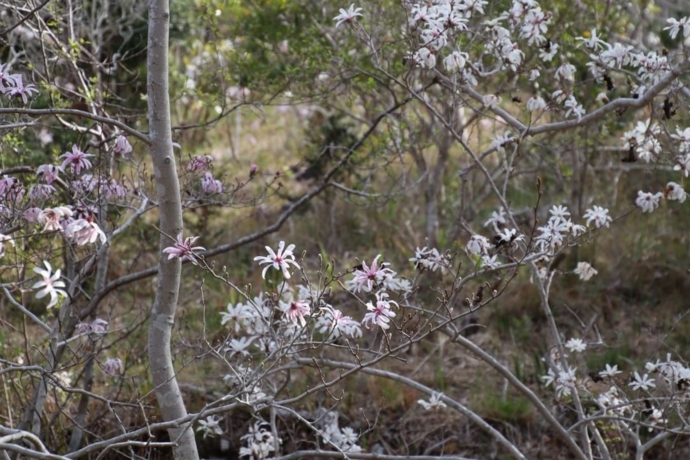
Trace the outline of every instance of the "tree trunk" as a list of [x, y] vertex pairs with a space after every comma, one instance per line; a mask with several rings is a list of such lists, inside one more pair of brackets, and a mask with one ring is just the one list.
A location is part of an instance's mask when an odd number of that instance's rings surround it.
[[[148, 11], [149, 16], [147, 62], [148, 113], [151, 144], [150, 150], [152, 159], [160, 216], [160, 253], [157, 286], [148, 332], [148, 349], [150, 369], [157, 399], [163, 419], [169, 421], [184, 417], [187, 413], [173, 366], [170, 345], [180, 285], [181, 265], [179, 259], [168, 260], [161, 251], [173, 243], [167, 235], [174, 237], [181, 233], [183, 228], [180, 192], [172, 141], [168, 77], [169, 0], [149, 0]], [[172, 449], [175, 460], [195, 460], [199, 458], [192, 428], [185, 424], [180, 427], [169, 430], [170, 439], [179, 443]]]

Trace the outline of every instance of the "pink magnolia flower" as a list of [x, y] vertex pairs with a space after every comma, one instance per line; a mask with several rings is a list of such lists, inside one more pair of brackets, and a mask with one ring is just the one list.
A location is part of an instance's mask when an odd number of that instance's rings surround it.
[[194, 156], [190, 161], [187, 166], [187, 170], [194, 172], [203, 171], [207, 170], [210, 166], [213, 158], [209, 155], [203, 155], [201, 156]]
[[43, 180], [48, 184], [52, 184], [58, 177], [60, 171], [62, 171], [61, 167], [53, 165], [46, 164], [38, 167], [36, 171], [37, 175], [42, 176]]
[[374, 288], [382, 283], [387, 276], [390, 276], [396, 274], [391, 269], [387, 268], [388, 263], [381, 263], [379, 267], [378, 260], [382, 256], [378, 254], [369, 267], [363, 260], [360, 268], [354, 269], [353, 274], [354, 278], [350, 281], [354, 288], [356, 293], [363, 289], [366, 292], [371, 292]]
[[91, 331], [94, 333], [99, 334], [103, 334], [105, 333], [107, 329], [108, 321], [104, 320], [100, 318], [96, 318], [91, 324]]
[[18, 179], [10, 176], [3, 176], [0, 180], [0, 197], [4, 197], [8, 201], [15, 202], [19, 201], [24, 197], [25, 191]]
[[132, 145], [128, 142], [127, 137], [122, 134], [119, 134], [115, 142], [115, 145], [113, 151], [117, 154], [124, 156], [132, 152]]
[[192, 264], [197, 265], [196, 256], [195, 251], [202, 251], [206, 249], [203, 247], [198, 247], [192, 246], [199, 237], [198, 236], [188, 237], [183, 240], [181, 232], [177, 237], [177, 239], [174, 245], [163, 250], [163, 252], [169, 254], [168, 260], [176, 258], [180, 258], [181, 261], [189, 260]]
[[388, 300], [388, 294], [384, 292], [378, 292], [376, 295], [376, 306], [371, 302], [366, 303], [369, 313], [365, 314], [362, 325], [370, 324], [369, 328], [373, 329], [378, 326], [385, 330], [390, 327], [390, 319], [397, 315], [391, 310], [391, 304], [398, 306], [396, 302]]
[[29, 197], [31, 201], [42, 201], [48, 199], [56, 190], [52, 185], [46, 184], [36, 184], [30, 188], [29, 193]]
[[79, 323], [76, 328], [78, 334], [92, 333], [97, 334], [104, 334], [107, 330], [108, 321], [98, 318], [90, 323]]
[[262, 278], [264, 278], [268, 269], [272, 267], [281, 271], [286, 280], [290, 278], [289, 266], [292, 264], [295, 268], [299, 269], [299, 266], [295, 260], [293, 252], [296, 245], [292, 244], [285, 248], [285, 242], [280, 240], [278, 251], [274, 252], [270, 247], [266, 246], [269, 256], [258, 256], [254, 258], [255, 261], [259, 261], [259, 264], [268, 264], [264, 269], [262, 273]]
[[11, 76], [11, 80], [13, 83], [13, 85], [7, 86], [2, 90], [8, 98], [17, 97], [21, 97], [24, 104], [28, 104], [28, 97], [32, 97], [32, 93], [39, 93], [34, 84], [23, 85], [22, 74], [16, 74]]
[[250, 178], [255, 176], [257, 173], [259, 168], [258, 167], [256, 164], [252, 164], [254, 165], [251, 165], [249, 173], [250, 177]]
[[97, 223], [95, 223], [91, 217], [86, 219], [78, 219], [68, 224], [65, 230], [65, 235], [68, 239], [81, 246], [91, 243], [95, 243], [97, 239], [100, 239], [102, 245], [108, 240], [106, 236]]
[[212, 194], [219, 194], [223, 192], [223, 185], [221, 181], [214, 179], [212, 174], [210, 172], [206, 172], [201, 180], [202, 189], [205, 193]]
[[124, 366], [122, 362], [119, 358], [108, 358], [103, 365], [103, 371], [107, 374], [111, 376], [116, 376], [124, 372]]
[[60, 156], [59, 158], [63, 158], [64, 160], [61, 166], [63, 170], [68, 164], [70, 167], [72, 172], [79, 175], [82, 169], [90, 169], [92, 166], [92, 162], [87, 158], [95, 156], [94, 155], [86, 153], [80, 150], [78, 146], [75, 143], [72, 148], [72, 152], [68, 152]]
[[304, 300], [296, 300], [289, 302], [281, 302], [280, 305], [286, 320], [291, 322], [296, 325], [300, 324], [303, 328], [306, 324], [305, 317], [310, 315], [311, 309], [308, 303]]
[[38, 216], [38, 223], [44, 226], [44, 231], [62, 231], [63, 229], [60, 220], [64, 218], [72, 217], [72, 210], [67, 207], [57, 207], [55, 208], [49, 208], [42, 210]]
[[53, 274], [51, 274], [52, 268], [48, 261], [44, 261], [45, 269], [35, 267], [34, 272], [38, 273], [43, 279], [35, 283], [32, 287], [32, 289], [40, 289], [36, 296], [39, 299], [45, 297], [46, 295], [50, 295], [51, 299], [47, 307], [49, 309], [56, 305], [58, 300], [58, 295], [65, 297], [69, 296], [65, 291], [57, 288], [64, 288], [65, 284], [60, 278], [61, 270], [59, 269]]
[[117, 183], [114, 179], [110, 178], [111, 179], [105, 181], [101, 183], [101, 192], [105, 195], [107, 199], [114, 199], [125, 200], [127, 192], [127, 188], [125, 185]]
[[25, 219], [29, 222], [35, 223], [38, 222], [39, 216], [41, 214], [42, 210], [39, 208], [35, 207], [31, 207], [24, 211], [23, 215]]

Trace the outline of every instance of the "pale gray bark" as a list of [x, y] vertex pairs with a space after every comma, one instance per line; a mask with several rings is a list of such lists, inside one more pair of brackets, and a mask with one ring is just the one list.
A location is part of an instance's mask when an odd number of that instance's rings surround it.
[[[181, 263], [178, 259], [168, 260], [161, 250], [173, 244], [167, 235], [176, 236], [182, 232], [183, 227], [180, 191], [172, 142], [168, 76], [169, 0], [150, 0], [148, 6], [148, 35], [147, 68], [148, 112], [150, 136], [150, 148], [160, 212], [160, 257], [156, 292], [149, 326], [148, 349], [150, 369], [157, 399], [163, 419], [167, 421], [185, 417], [187, 412], [177, 381], [172, 359], [170, 346], [180, 285]], [[194, 460], [199, 459], [193, 431], [186, 423], [179, 427], [169, 429], [170, 439], [178, 443], [173, 449], [174, 458], [178, 460]]]

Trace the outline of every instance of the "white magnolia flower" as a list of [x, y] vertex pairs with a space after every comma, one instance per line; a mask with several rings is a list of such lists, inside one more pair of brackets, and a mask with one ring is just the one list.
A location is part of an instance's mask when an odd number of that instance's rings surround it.
[[446, 69], [450, 72], [456, 72], [464, 69], [468, 57], [467, 53], [455, 51], [446, 57], [443, 62]]
[[632, 46], [625, 46], [619, 43], [615, 43], [613, 46], [607, 45], [609, 48], [601, 53], [600, 57], [603, 63], [607, 66], [620, 68], [629, 65], [631, 62], [631, 56]]
[[485, 255], [483, 256], [482, 257], [482, 267], [485, 267], [491, 269], [495, 269], [501, 265], [497, 260], [497, 256], [495, 255], [491, 256]]
[[661, 192], [654, 194], [647, 192], [638, 191], [638, 196], [636, 200], [636, 205], [641, 208], [643, 212], [651, 213], [659, 206], [659, 202], [663, 195]]
[[326, 313], [317, 320], [316, 327], [319, 333], [328, 334], [327, 340], [334, 340], [343, 335], [349, 336], [354, 338], [363, 336], [362, 335], [360, 324], [349, 316], [345, 316], [340, 310], [334, 309], [332, 306], [328, 305], [321, 309]]
[[48, 261], [43, 261], [46, 269], [42, 269], [38, 267], [34, 267], [34, 272], [38, 273], [43, 279], [35, 283], [32, 287], [32, 289], [40, 289], [36, 296], [39, 300], [49, 294], [51, 299], [47, 307], [47, 308], [51, 308], [57, 304], [58, 299], [58, 295], [65, 297], [69, 295], [63, 290], [58, 288], [65, 288], [65, 283], [60, 280], [61, 270], [59, 269], [53, 274], [51, 274], [52, 268]]
[[586, 350], [587, 346], [587, 344], [582, 340], [578, 338], [571, 338], [571, 339], [567, 341], [564, 345], [571, 352], [582, 352]]
[[498, 234], [499, 240], [505, 243], [509, 243], [517, 239], [516, 237], [517, 233], [517, 229], [510, 229], [506, 228], [503, 232], [498, 232]]
[[635, 390], [639, 390], [641, 389], [645, 391], [649, 390], [651, 388], [655, 388], [656, 386], [653, 380], [649, 378], [647, 374], [645, 374], [642, 376], [636, 371], [634, 374], [634, 378], [629, 385]]
[[232, 356], [238, 353], [246, 356], [250, 355], [247, 349], [251, 344], [256, 337], [242, 337], [239, 339], [232, 339], [226, 343], [227, 347], [223, 351], [230, 353]]
[[546, 108], [546, 103], [544, 99], [536, 95], [532, 97], [527, 101], [527, 109], [531, 112], [543, 110]]
[[548, 211], [551, 215], [550, 220], [554, 219], [559, 220], [564, 220], [571, 215], [567, 207], [562, 205], [555, 205]]
[[491, 217], [484, 223], [484, 227], [491, 225], [498, 231], [498, 224], [506, 225], [507, 221], [505, 216], [507, 216], [503, 208], [499, 208], [498, 211], [492, 211]]
[[690, 177], [690, 152], [684, 156], [678, 157], [677, 162], [673, 169], [681, 172], [682, 176], [686, 177]]
[[430, 248], [424, 247], [422, 248], [416, 248], [414, 257], [409, 259], [409, 261], [414, 263], [416, 269], [421, 270], [425, 269], [427, 270], [436, 271], [440, 268], [442, 273], [444, 273], [446, 268], [449, 264], [450, 261], [446, 255], [442, 255], [436, 248]]
[[502, 136], [498, 136], [493, 139], [490, 145], [491, 148], [496, 148], [500, 152], [505, 152], [505, 146], [515, 141], [515, 138], [512, 137], [512, 133], [507, 132]]
[[423, 47], [416, 52], [413, 57], [414, 61], [422, 68], [434, 68], [436, 65], [436, 54], [426, 47]]
[[560, 77], [567, 81], [573, 82], [576, 69], [574, 66], [566, 62], [556, 69], [555, 76], [556, 78]]
[[559, 45], [555, 43], [550, 43], [548, 47], [544, 47], [540, 49], [539, 53], [539, 57], [542, 61], [547, 62], [551, 62], [557, 53], [559, 48]]
[[265, 276], [268, 269], [272, 267], [281, 271], [285, 279], [290, 279], [289, 267], [292, 265], [298, 269], [300, 268], [296, 261], [293, 252], [296, 245], [292, 244], [285, 248], [285, 241], [280, 241], [278, 251], [274, 252], [272, 248], [265, 246], [269, 254], [268, 256], [258, 256], [254, 258], [255, 261], [259, 261], [259, 264], [267, 264], [262, 272], [262, 276], [265, 280]]
[[607, 43], [600, 39], [597, 35], [596, 29], [592, 29], [590, 33], [589, 32], [589, 37], [577, 37], [575, 41], [580, 41], [588, 48], [594, 50], [598, 48], [603, 48], [604, 45], [607, 45]]
[[483, 105], [488, 108], [491, 109], [496, 109], [500, 101], [500, 99], [497, 95], [493, 94], [491, 94], [483, 96]]
[[557, 376], [553, 369], [549, 368], [547, 374], [540, 377], [545, 382], [545, 386], [549, 386], [556, 380]]
[[569, 396], [572, 392], [575, 387], [577, 381], [576, 376], [576, 368], [569, 368], [569, 369], [560, 371], [556, 380], [556, 392], [558, 397]]
[[219, 425], [221, 420], [213, 416], [208, 416], [205, 420], [201, 419], [198, 421], [199, 425], [197, 431], [203, 432], [203, 437], [204, 439], [208, 436], [214, 437], [216, 435], [222, 435], [223, 431]]
[[424, 407], [425, 410], [434, 410], [447, 407], [445, 403], [440, 399], [444, 396], [443, 393], [438, 393], [434, 392], [431, 397], [429, 401], [426, 401], [422, 399], [418, 400], [418, 404]]
[[606, 367], [604, 371], [599, 372], [599, 376], [603, 378], [612, 378], [616, 376], [617, 374], [621, 374], [623, 372], [618, 370], [618, 366], [616, 365], [610, 366], [609, 364], [605, 364]]
[[485, 254], [491, 246], [490, 242], [487, 238], [481, 235], [473, 235], [468, 242], [466, 246], [466, 249], [469, 253], [474, 255]]
[[582, 105], [578, 103], [574, 96], [570, 95], [563, 105], [567, 108], [565, 116], [568, 117], [572, 114], [576, 116], [579, 121], [585, 114], [585, 110]]
[[598, 274], [598, 271], [592, 267], [589, 263], [585, 262], [579, 262], [574, 272], [574, 273], [578, 275], [582, 281], [587, 281], [593, 277], [594, 275]]
[[356, 21], [356, 18], [363, 16], [360, 12], [364, 9], [355, 7], [354, 3], [346, 10], [341, 8], [338, 13], [341, 13], [332, 19], [336, 22], [336, 27], [338, 27], [344, 23], [350, 23]]
[[690, 17], [684, 17], [679, 20], [672, 18], [667, 19], [667, 21], [670, 25], [663, 30], [669, 30], [669, 33], [672, 39], [675, 39], [679, 32], [682, 30], [684, 39], [690, 36]]
[[674, 182], [669, 182], [665, 188], [664, 193], [665, 197], [669, 200], [674, 201], [678, 201], [682, 203], [686, 200], [687, 194], [683, 188], [678, 184]]
[[247, 305], [239, 303], [234, 307], [230, 302], [227, 306], [227, 312], [221, 312], [221, 325], [225, 325], [227, 323], [234, 323], [234, 329], [237, 334], [239, 332], [250, 323], [254, 317], [251, 305]]
[[609, 213], [608, 209], [598, 206], [593, 206], [593, 208], [588, 209], [583, 217], [586, 219], [586, 224], [589, 226], [593, 221], [597, 228], [605, 227], [608, 228], [610, 223], [614, 220], [608, 215]]

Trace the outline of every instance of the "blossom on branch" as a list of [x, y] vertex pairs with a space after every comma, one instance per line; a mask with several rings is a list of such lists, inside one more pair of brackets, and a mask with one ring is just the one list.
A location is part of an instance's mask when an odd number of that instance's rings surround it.
[[583, 217], [586, 219], [587, 227], [593, 222], [597, 228], [605, 227], [608, 228], [610, 223], [614, 220], [609, 216], [608, 209], [598, 206], [593, 206], [593, 208], [587, 209]]
[[356, 8], [353, 2], [347, 10], [341, 8], [338, 15], [333, 18], [334, 21], [336, 21], [336, 27], [338, 27], [344, 23], [350, 23], [355, 22], [357, 17], [361, 17], [362, 15], [360, 12], [364, 9], [360, 8]]
[[388, 294], [380, 291], [381, 292], [376, 293], [376, 302], [375, 306], [372, 302], [367, 302], [367, 308], [369, 313], [365, 314], [362, 325], [369, 323], [369, 328], [373, 329], [378, 326], [385, 330], [390, 327], [390, 319], [397, 315], [391, 310], [391, 305], [398, 307], [397, 303], [388, 299]]
[[78, 219], [68, 224], [65, 230], [65, 237], [71, 240], [78, 245], [82, 246], [91, 243], [95, 243], [99, 238], [102, 245], [108, 240], [104, 232], [92, 218], [88, 218], [86, 219]]
[[66, 298], [68, 295], [64, 290], [60, 289], [65, 287], [65, 283], [60, 280], [61, 270], [59, 269], [52, 275], [52, 267], [48, 261], [43, 261], [44, 265], [46, 269], [36, 267], [33, 269], [35, 273], [41, 275], [42, 279], [34, 284], [31, 289], [40, 289], [36, 296], [39, 299], [45, 297], [46, 295], [50, 295], [51, 300], [46, 308], [51, 308], [57, 304], [58, 300], [58, 295], [62, 296]]
[[116, 139], [114, 149], [113, 148], [114, 153], [124, 156], [130, 154], [133, 149], [126, 136], [120, 133]]
[[589, 263], [585, 262], [579, 262], [573, 273], [577, 274], [582, 281], [587, 281], [593, 277], [594, 275], [598, 274], [598, 271], [592, 267]]
[[69, 164], [72, 173], [79, 175], [83, 169], [90, 169], [92, 166], [92, 162], [87, 158], [95, 156], [94, 155], [86, 153], [80, 150], [78, 146], [75, 143], [72, 148], [72, 152], [65, 153], [58, 158], [64, 159], [61, 168], [64, 169]]
[[655, 194], [648, 192], [638, 191], [638, 196], [636, 200], [636, 205], [642, 209], [642, 212], [651, 213], [657, 208], [658, 208], [660, 199], [663, 197], [663, 194], [659, 192]]
[[264, 278], [268, 269], [272, 267], [277, 270], [281, 271], [285, 279], [290, 279], [291, 276], [289, 270], [290, 265], [293, 265], [296, 269], [300, 268], [293, 253], [295, 245], [291, 244], [285, 249], [285, 241], [280, 241], [278, 251], [274, 253], [273, 249], [268, 246], [265, 247], [269, 254], [268, 256], [258, 256], [253, 259], [259, 262], [260, 265], [267, 264], [262, 273], [262, 278]]
[[196, 240], [199, 239], [199, 236], [188, 237], [183, 240], [182, 237], [182, 232], [177, 237], [175, 244], [173, 246], [163, 249], [163, 253], [169, 254], [168, 260], [175, 258], [180, 258], [181, 261], [189, 260], [193, 265], [198, 265], [196, 251], [202, 251], [206, 248], [198, 246], [193, 246]]

